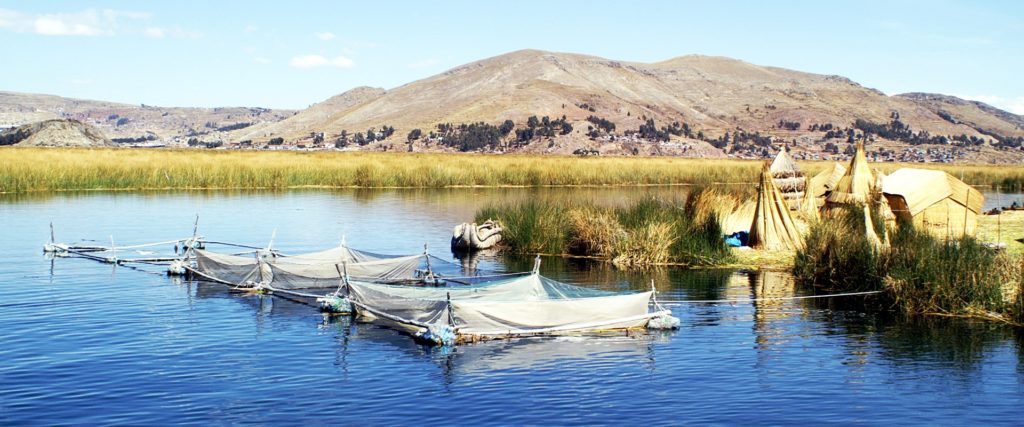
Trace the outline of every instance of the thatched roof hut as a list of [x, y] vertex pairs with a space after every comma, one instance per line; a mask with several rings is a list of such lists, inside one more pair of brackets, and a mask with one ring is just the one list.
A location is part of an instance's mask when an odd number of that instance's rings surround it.
[[802, 242], [800, 234], [791, 216], [789, 208], [782, 194], [774, 183], [769, 165], [766, 164], [760, 176], [757, 201], [753, 221], [750, 228], [749, 241], [750, 246], [758, 249], [781, 250], [792, 250], [798, 248]]
[[822, 199], [823, 204], [824, 198], [830, 190], [831, 191], [846, 172], [846, 167], [836, 161], [810, 179], [808, 190], [813, 197]]
[[800, 170], [795, 161], [788, 153], [788, 149], [784, 146], [772, 162], [769, 169], [775, 185], [779, 190], [786, 200], [790, 209], [795, 209], [800, 206], [800, 202], [806, 189], [805, 173]]
[[938, 236], [947, 237], [957, 237], [965, 235], [973, 235], [976, 231], [978, 215], [982, 214], [984, 198], [980, 192], [944, 171], [908, 168], [903, 168], [894, 172], [886, 178], [881, 190], [895, 216], [911, 223], [916, 227], [926, 230]]
[[864, 205], [870, 202], [872, 192], [876, 190], [877, 180], [875, 173], [869, 166], [864, 153], [863, 143], [859, 141], [856, 145], [856, 151], [846, 171], [826, 197], [824, 209], [824, 213], [828, 214], [831, 210], [844, 206]]
[[800, 201], [797, 211], [805, 220], [810, 221], [817, 220], [819, 217], [819, 206], [816, 198], [811, 190], [810, 191], [812, 185], [809, 178], [805, 176], [806, 184], [807, 191], [805, 191], [803, 197]]

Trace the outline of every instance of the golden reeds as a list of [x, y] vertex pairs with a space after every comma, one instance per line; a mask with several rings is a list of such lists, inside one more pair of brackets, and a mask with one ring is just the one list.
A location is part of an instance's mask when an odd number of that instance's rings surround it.
[[[201, 189], [274, 189], [304, 187], [375, 187], [439, 188], [457, 186], [570, 186], [706, 184], [723, 183], [754, 183], [760, 163], [755, 161], [691, 159], [666, 157], [592, 157], [418, 153], [249, 151], [148, 149], [76, 149], [7, 147], [0, 150], [0, 193], [66, 190]], [[992, 166], [924, 165], [945, 170], [973, 184], [996, 185], [1024, 182], [1024, 169]], [[807, 162], [806, 167], [811, 173], [825, 163]], [[902, 167], [898, 164], [877, 164], [884, 170]]]
[[702, 191], [693, 192], [686, 203], [669, 202], [655, 199], [643, 199], [629, 206], [612, 208], [586, 204], [569, 204], [534, 201], [487, 207], [476, 214], [478, 222], [483, 218], [497, 218], [504, 227], [503, 243], [510, 252], [525, 254], [537, 253], [585, 256], [605, 259], [618, 266], [631, 268], [670, 264], [711, 266], [731, 263], [733, 258], [724, 241], [717, 215], [705, 214], [703, 219], [697, 221], [695, 213], [710, 207], [702, 205], [716, 199], [712, 197], [701, 197]]

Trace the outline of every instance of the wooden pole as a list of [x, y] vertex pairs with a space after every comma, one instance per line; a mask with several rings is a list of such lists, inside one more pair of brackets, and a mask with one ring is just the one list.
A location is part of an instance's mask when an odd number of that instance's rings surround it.
[[965, 200], [965, 214], [963, 228], [963, 236], [967, 236], [967, 221], [969, 208], [970, 194], [970, 189], [969, 187], [965, 190], [967, 193]]

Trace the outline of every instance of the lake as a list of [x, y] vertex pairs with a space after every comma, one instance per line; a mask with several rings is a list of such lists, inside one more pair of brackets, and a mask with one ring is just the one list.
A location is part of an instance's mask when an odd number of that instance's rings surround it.
[[[956, 319], [905, 319], [889, 313], [859, 311], [856, 301], [841, 298], [743, 302], [747, 298], [802, 295], [786, 272], [664, 269], [630, 274], [591, 262], [545, 258], [540, 272], [557, 280], [614, 290], [647, 289], [651, 278], [682, 324], [680, 331], [614, 336], [521, 339], [444, 348], [424, 346], [389, 328], [323, 315], [315, 308], [274, 296], [233, 293], [221, 286], [166, 277], [160, 269], [117, 268], [81, 259], [49, 259], [41, 253], [52, 220], [61, 243], [86, 238], [123, 245], [189, 237], [197, 213], [202, 236], [263, 246], [276, 231], [275, 247], [291, 253], [337, 246], [342, 236], [355, 248], [390, 254], [418, 253], [425, 244], [433, 254], [457, 263], [447, 247], [453, 225], [470, 220], [481, 205], [534, 198], [588, 199], [610, 204], [625, 203], [648, 194], [681, 198], [682, 188], [622, 189], [492, 189], [240, 192], [68, 193], [0, 196], [0, 219], [4, 227], [0, 271], [0, 424], [148, 424], [358, 424], [365, 425], [450, 424], [495, 425], [521, 424], [652, 425], [691, 423], [744, 424], [891, 423], [1020, 425], [1024, 409], [1024, 332], [999, 325]], [[498, 271], [528, 270], [529, 258], [483, 257], [467, 261]], [[704, 303], [695, 301], [724, 299], [740, 302]], [[1004, 204], [1020, 195], [999, 195]]]

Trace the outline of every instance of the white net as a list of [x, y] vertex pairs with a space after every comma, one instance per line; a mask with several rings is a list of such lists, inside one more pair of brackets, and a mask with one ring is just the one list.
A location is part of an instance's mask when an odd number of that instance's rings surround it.
[[277, 289], [307, 289], [338, 288], [346, 272], [351, 279], [381, 282], [395, 282], [413, 280], [418, 278], [417, 272], [422, 272], [421, 266], [424, 262], [425, 255], [414, 255], [405, 257], [350, 263], [292, 263], [286, 258], [267, 262], [271, 272], [270, 287]]
[[222, 254], [195, 249], [197, 271], [207, 278], [226, 283], [239, 285], [248, 281], [259, 282], [263, 279], [260, 270], [260, 262], [255, 254], [250, 256], [241, 256]]
[[454, 331], [460, 341], [516, 336], [621, 329], [643, 327], [649, 319], [662, 313], [650, 313], [648, 307], [653, 292], [628, 293], [622, 294], [579, 287], [562, 283], [536, 275], [524, 277], [504, 280], [463, 288], [430, 288], [393, 286], [361, 282], [350, 282], [346, 287], [350, 300], [364, 312], [398, 323], [411, 330], [419, 328], [426, 332], [448, 328]]
[[352, 279], [382, 282], [396, 282], [417, 280], [428, 271], [430, 267], [428, 255], [391, 256], [374, 254], [339, 246], [329, 250], [293, 256], [262, 252], [246, 256], [222, 254], [196, 249], [196, 269], [203, 277], [228, 284], [242, 285], [248, 282], [261, 284], [274, 289], [300, 289], [337, 288], [345, 271]]

